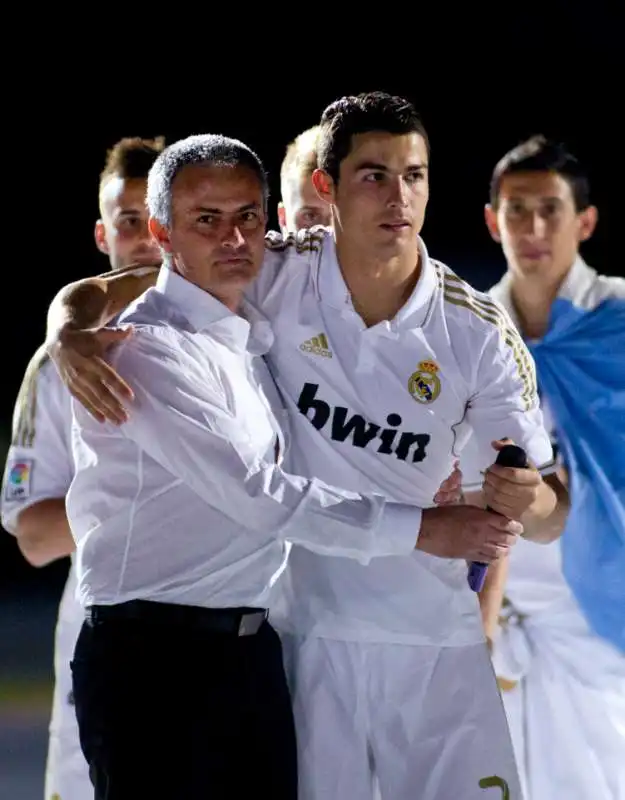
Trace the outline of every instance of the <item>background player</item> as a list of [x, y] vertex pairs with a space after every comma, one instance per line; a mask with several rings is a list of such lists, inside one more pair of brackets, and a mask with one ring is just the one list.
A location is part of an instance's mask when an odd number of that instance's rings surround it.
[[312, 228], [318, 225], [327, 226], [331, 224], [331, 216], [329, 206], [318, 196], [312, 181], [312, 175], [317, 167], [317, 141], [319, 133], [319, 125], [300, 133], [288, 146], [280, 171], [281, 200], [278, 206], [278, 218], [280, 227], [283, 233]]
[[[65, 510], [65, 497], [74, 473], [70, 439], [71, 417], [70, 396], [42, 347], [28, 365], [15, 407], [12, 444], [8, 453], [2, 497], [2, 522], [5, 529], [15, 535], [21, 551], [30, 563], [39, 567], [73, 554], [75, 548]], [[158, 263], [160, 255], [148, 232], [145, 199], [147, 173], [163, 147], [163, 141], [128, 138], [120, 141], [109, 152], [100, 178], [99, 191], [100, 217], [95, 224], [95, 239], [98, 249], [109, 257], [111, 268], [124, 268], [129, 265]], [[57, 796], [64, 800], [86, 800], [94, 795], [86, 763], [80, 747], [71, 690], [70, 661], [84, 614], [75, 597], [75, 569], [72, 561], [60, 604], [55, 637], [55, 683], [45, 780], [45, 798]], [[105, 332], [100, 336], [103, 343], [119, 338], [115, 332]]]
[[[620, 800], [625, 794], [625, 654], [606, 637], [597, 633], [562, 571], [564, 539], [539, 548], [522, 539], [510, 554], [502, 622], [493, 653], [525, 788], [526, 800], [551, 800], [559, 795], [570, 800]], [[488, 293], [506, 309], [531, 347], [544, 338], [549, 347], [537, 362], [539, 384], [545, 416], [556, 448], [561, 438], [584, 439], [598, 463], [602, 458], [596, 439], [571, 424], [571, 417], [560, 415], [556, 397], [550, 396], [547, 367], [562, 355], [557, 343], [551, 337], [555, 312], [564, 313], [595, 310], [606, 298], [625, 300], [625, 279], [602, 276], [586, 264], [578, 248], [593, 235], [599, 213], [591, 203], [589, 179], [580, 162], [563, 146], [538, 135], [512, 149], [496, 164], [485, 219], [493, 239], [501, 244], [507, 263], [506, 275]], [[581, 385], [593, 386], [593, 402], [600, 398], [596, 375], [589, 372], [593, 362], [599, 363], [599, 380], [604, 379], [610, 349], [624, 352], [623, 327], [625, 306], [621, 305], [620, 341], [612, 342], [605, 326], [597, 347], [587, 340], [590, 330], [575, 345], [589, 348], [591, 357], [571, 365], [575, 369], [587, 420], [605, 418], [607, 441], [623, 441], [625, 430], [611, 428], [606, 409], [618, 407], [617, 384], [607, 391], [611, 398], [601, 414], [594, 415]], [[568, 451], [561, 445], [558, 471], [562, 482], [557, 491], [562, 498], [570, 484], [572, 492], [585, 491], [579, 480], [569, 481]], [[567, 522], [568, 502], [545, 525], [562, 529]], [[588, 519], [582, 535], [597, 538], [603, 519]], [[463, 458], [468, 482], [472, 466]], [[566, 365], [556, 360], [556, 371], [566, 370]], [[572, 515], [579, 515], [581, 509], [573, 507]]]

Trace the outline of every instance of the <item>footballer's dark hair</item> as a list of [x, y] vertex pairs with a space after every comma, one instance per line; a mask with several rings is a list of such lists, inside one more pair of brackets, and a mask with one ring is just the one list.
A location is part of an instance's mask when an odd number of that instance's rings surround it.
[[490, 184], [490, 203], [495, 210], [498, 206], [502, 181], [507, 175], [529, 172], [550, 172], [560, 175], [570, 185], [577, 212], [581, 212], [590, 206], [590, 187], [588, 175], [578, 160], [562, 143], [551, 140], [542, 135], [535, 135], [513, 148], [500, 159], [493, 171]]
[[412, 103], [403, 98], [382, 92], [374, 92], [351, 96], [346, 96], [334, 102], [325, 109], [321, 118], [319, 136], [317, 144], [318, 166], [329, 174], [334, 181], [338, 181], [341, 163], [350, 152], [352, 144], [352, 138], [357, 135], [376, 131], [399, 135], [417, 133], [424, 139], [429, 156], [429, 140], [423, 123]]
[[107, 151], [105, 164], [100, 176], [100, 187], [112, 176], [120, 177], [125, 180], [136, 179], [147, 179], [151, 167], [165, 147], [164, 137], [159, 137], [152, 139], [148, 139], [136, 137], [127, 137], [120, 140]]

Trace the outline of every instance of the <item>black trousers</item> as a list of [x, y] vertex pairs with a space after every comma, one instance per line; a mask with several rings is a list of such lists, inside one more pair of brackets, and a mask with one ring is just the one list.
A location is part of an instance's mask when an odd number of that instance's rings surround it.
[[162, 606], [145, 618], [142, 613], [120, 618], [88, 619], [81, 628], [72, 663], [73, 687], [82, 750], [88, 763], [96, 800], [244, 800], [262, 796], [276, 800], [297, 800], [296, 740], [290, 700], [278, 635], [266, 620], [252, 636], [213, 630], [201, 624], [202, 610], [192, 608], [188, 625], [185, 616], [161, 619], [160, 612], [184, 607], [139, 602], [139, 610]]

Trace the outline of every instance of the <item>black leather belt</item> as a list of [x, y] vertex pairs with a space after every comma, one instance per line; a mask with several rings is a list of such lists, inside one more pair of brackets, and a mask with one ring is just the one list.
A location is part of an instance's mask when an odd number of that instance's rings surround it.
[[250, 608], [233, 608], [213, 609], [140, 600], [134, 600], [114, 605], [94, 605], [86, 608], [86, 620], [93, 625], [108, 621], [138, 621], [150, 624], [191, 628], [197, 630], [204, 630], [238, 636], [255, 635], [268, 617], [268, 611], [264, 609]]

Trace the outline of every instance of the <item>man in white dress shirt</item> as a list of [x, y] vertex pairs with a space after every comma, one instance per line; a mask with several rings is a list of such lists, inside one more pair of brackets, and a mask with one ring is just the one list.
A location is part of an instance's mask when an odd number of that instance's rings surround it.
[[[510, 554], [501, 629], [495, 638], [494, 658], [524, 784], [525, 800], [550, 800], [562, 796], [570, 800], [621, 800], [625, 795], [625, 656], [610, 642], [593, 631], [563, 573], [560, 540], [541, 548], [521, 540]], [[507, 310], [526, 340], [539, 341], [548, 333], [553, 304], [562, 300], [581, 310], [595, 309], [607, 298], [625, 299], [625, 278], [600, 275], [583, 261], [579, 248], [594, 232], [599, 212], [590, 201], [590, 182], [582, 164], [562, 145], [537, 135], [515, 147], [498, 162], [493, 174], [486, 220], [491, 236], [502, 245], [508, 272], [488, 293]], [[557, 427], [570, 425], [567, 419], [556, 419], [553, 411], [543, 399], [546, 422], [557, 447]], [[564, 460], [560, 457], [558, 470], [563, 482], [558, 491], [565, 495], [569, 482]], [[562, 503], [562, 512], [546, 523], [564, 527], [568, 506]], [[469, 492], [471, 479], [480, 480], [468, 460], [463, 460]], [[625, 430], [614, 430], [614, 447], [625, 435]], [[568, 430], [570, 437], [582, 433]]]
[[[298, 729], [302, 798], [370, 798], [375, 776], [385, 798], [445, 800], [452, 796], [481, 800], [489, 787], [518, 796], [518, 781], [504, 715], [485, 644], [477, 599], [467, 586], [467, 560], [492, 561], [505, 552], [489, 534], [482, 542], [484, 558], [471, 556], [481, 521], [469, 517], [469, 507], [432, 508], [437, 490], [473, 430], [481, 444], [481, 465], [485, 470], [496, 456], [491, 444], [509, 436], [540, 466], [551, 459], [551, 448], [537, 403], [532, 361], [504, 311], [429, 256], [419, 235], [427, 205], [429, 148], [421, 121], [406, 100], [375, 93], [333, 103], [322, 116], [316, 189], [331, 207], [333, 231], [317, 229], [288, 236], [269, 235], [263, 270], [247, 295], [272, 323], [276, 339], [266, 358], [287, 406], [290, 423], [290, 462], [296, 471], [423, 507], [423, 519], [440, 521], [440, 538], [427, 544], [421, 531], [421, 552], [358, 564], [354, 559], [323, 557], [295, 544], [282, 585], [287, 599], [279, 625], [300, 643], [295, 655], [295, 707]], [[71, 345], [72, 331], [107, 322], [115, 303], [128, 301], [123, 279], [114, 283], [103, 277], [64, 289], [52, 307], [50, 348], [72, 392], [88, 387], [92, 400], [85, 405], [97, 411], [102, 396], [133, 414], [132, 388], [101, 373], [101, 364]], [[536, 470], [489, 469], [488, 502], [495, 511], [505, 508], [509, 519], [524, 521], [527, 536], [533, 536], [533, 522], [551, 514], [555, 498]], [[99, 315], [80, 319], [71, 298], [89, 283]]]
[[[75, 596], [76, 580], [73, 556], [75, 546], [67, 520], [64, 500], [74, 472], [70, 438], [71, 420], [70, 395], [44, 349], [40, 348], [28, 365], [15, 406], [12, 441], [7, 457], [1, 503], [3, 528], [15, 535], [22, 554], [34, 566], [41, 567], [61, 558], [72, 556], [68, 577], [60, 603], [55, 634], [54, 670], [55, 681], [45, 776], [44, 797], [48, 800], [87, 800], [94, 795], [86, 761], [81, 751], [71, 686], [70, 662], [84, 613]], [[125, 269], [128, 265], [157, 264], [160, 260], [160, 253], [148, 230], [145, 197], [148, 171], [163, 148], [163, 141], [127, 137], [118, 142], [109, 150], [99, 184], [100, 217], [96, 222], [94, 232], [96, 247], [109, 258], [112, 269]], [[102, 335], [112, 341], [118, 338], [113, 331]]]

